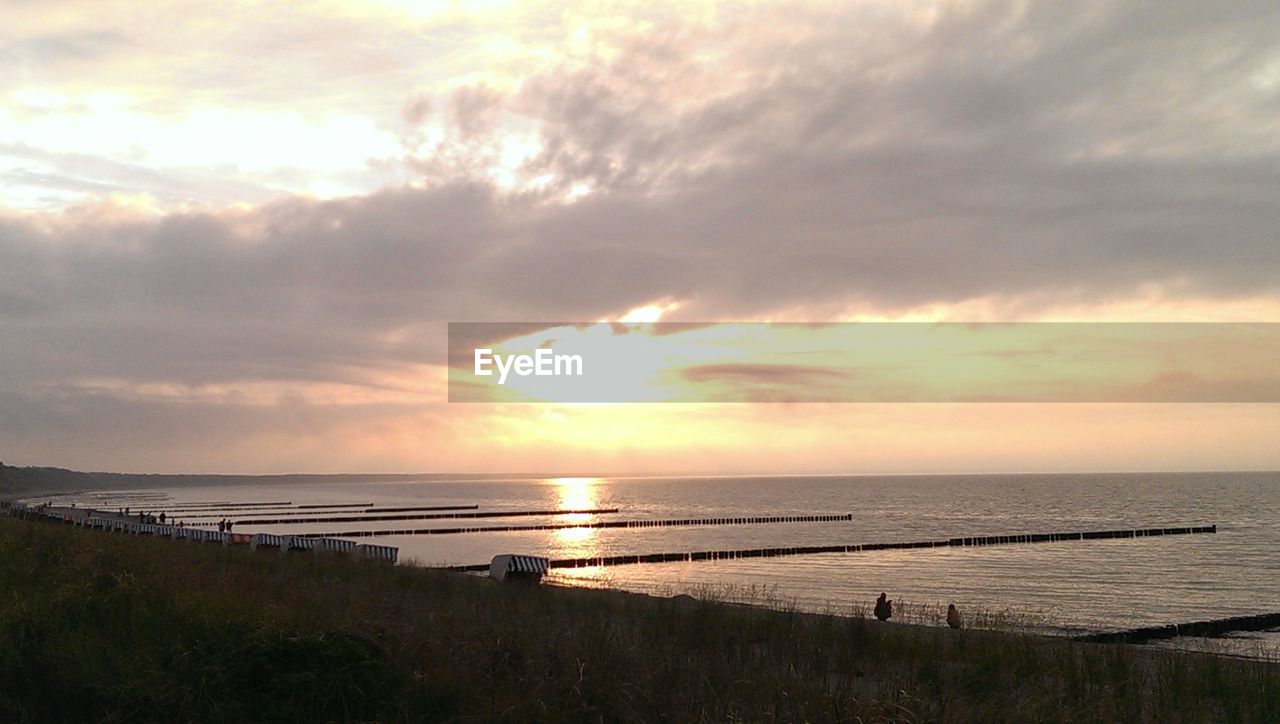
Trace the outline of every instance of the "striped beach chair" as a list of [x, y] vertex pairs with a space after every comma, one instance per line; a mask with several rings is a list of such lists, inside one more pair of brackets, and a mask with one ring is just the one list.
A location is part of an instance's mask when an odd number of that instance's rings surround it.
[[369, 544], [357, 544], [355, 548], [358, 557], [362, 559], [379, 561], [394, 564], [398, 558], [398, 547]]
[[285, 549], [286, 543], [285, 537], [280, 535], [265, 533], [258, 533], [252, 535], [250, 542], [250, 549], [268, 548]]
[[503, 554], [494, 557], [491, 562], [490, 569], [490, 577], [501, 582], [507, 582], [538, 583], [549, 567], [549, 559], [543, 557], [514, 554]]
[[349, 554], [353, 553], [357, 545], [355, 542], [341, 539], [331, 538], [321, 538], [315, 539], [317, 542], [317, 551], [322, 552]]

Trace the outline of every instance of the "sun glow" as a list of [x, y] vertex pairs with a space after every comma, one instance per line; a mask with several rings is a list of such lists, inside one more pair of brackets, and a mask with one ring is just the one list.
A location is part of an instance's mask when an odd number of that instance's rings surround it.
[[[558, 508], [562, 510], [582, 510], [595, 508], [599, 505], [596, 493], [596, 486], [601, 482], [599, 478], [589, 477], [563, 477], [555, 478], [550, 481], [556, 488]], [[572, 515], [565, 517], [573, 522], [580, 522], [592, 516], [586, 515]]]
[[667, 313], [678, 308], [681, 303], [674, 301], [663, 301], [635, 308], [630, 310], [620, 318], [620, 322], [628, 324], [649, 324], [657, 322]]
[[[585, 510], [599, 507], [597, 488], [601, 479], [590, 477], [561, 477], [548, 481], [556, 487], [557, 505], [560, 510]], [[598, 555], [599, 551], [596, 544], [597, 530], [593, 528], [576, 527], [556, 530], [554, 537], [559, 549], [558, 555], [565, 557], [589, 557]], [[568, 514], [557, 516], [557, 522], [575, 524], [584, 524], [594, 520], [595, 516], [590, 514]]]

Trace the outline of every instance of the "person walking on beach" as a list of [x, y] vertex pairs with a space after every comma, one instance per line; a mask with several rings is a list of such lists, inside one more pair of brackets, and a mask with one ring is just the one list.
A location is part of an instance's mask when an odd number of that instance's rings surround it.
[[955, 605], [953, 604], [949, 604], [946, 619], [950, 628], [955, 629], [961, 629], [963, 624], [962, 620]]
[[892, 600], [887, 599], [886, 594], [882, 591], [876, 602], [874, 609], [874, 614], [877, 619], [881, 621], [885, 621], [892, 617]]

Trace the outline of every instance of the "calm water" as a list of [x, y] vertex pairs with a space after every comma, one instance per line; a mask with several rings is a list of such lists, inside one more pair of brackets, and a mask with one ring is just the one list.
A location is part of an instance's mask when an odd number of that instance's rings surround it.
[[483, 510], [621, 508], [616, 515], [262, 525], [238, 517], [237, 532], [315, 533], [337, 531], [576, 522], [599, 519], [667, 519], [691, 517], [852, 513], [852, 522], [827, 523], [485, 533], [356, 539], [400, 547], [401, 561], [435, 565], [482, 563], [499, 553], [520, 552], [559, 558], [618, 554], [921, 540], [975, 535], [1218, 524], [1218, 534], [1140, 539], [821, 555], [715, 562], [636, 565], [559, 572], [556, 581], [668, 594], [706, 590], [814, 610], [849, 611], [855, 605], [867, 606], [881, 590], [900, 602], [924, 605], [955, 603], [964, 611], [1013, 612], [1016, 619], [1062, 631], [1108, 629], [1280, 611], [1280, 473], [898, 476], [679, 478], [542, 478], [163, 489], [168, 501], [270, 501], [437, 505], [477, 504]]

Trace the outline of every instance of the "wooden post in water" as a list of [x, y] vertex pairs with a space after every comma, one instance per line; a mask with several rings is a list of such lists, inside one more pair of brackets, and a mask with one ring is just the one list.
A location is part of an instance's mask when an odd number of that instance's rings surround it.
[[[1140, 537], [1137, 529], [1121, 530], [1087, 531], [1059, 534], [1040, 533], [999, 536], [982, 536], [960, 537], [943, 540], [834, 545], [781, 548], [635, 554], [551, 560], [549, 568], [578, 568], [681, 561], [700, 561], [750, 557], [764, 558], [827, 553], [846, 553], [942, 547], [965, 547], [1070, 541], [1100, 540], [1170, 535], [1212, 534], [1217, 532], [1216, 525], [1171, 528], [1145, 529]], [[488, 569], [489, 564], [472, 564], [461, 566], [451, 566], [446, 569], [463, 572], [478, 572]]]

